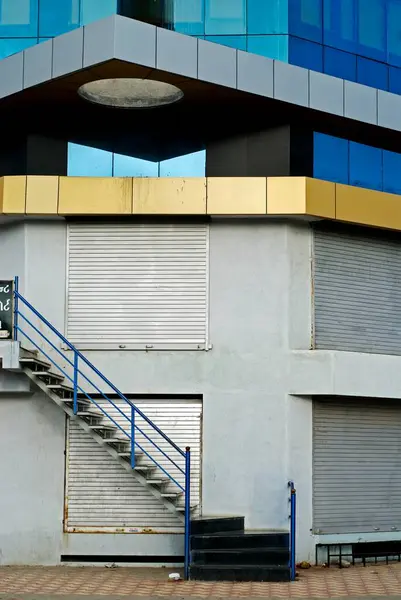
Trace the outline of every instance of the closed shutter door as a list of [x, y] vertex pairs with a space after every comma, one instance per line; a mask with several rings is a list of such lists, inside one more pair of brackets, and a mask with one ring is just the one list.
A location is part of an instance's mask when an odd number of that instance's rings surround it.
[[68, 248], [68, 338], [80, 348], [186, 348], [205, 349], [207, 330], [208, 234], [207, 224], [186, 224], [74, 223], [69, 225]]
[[363, 398], [353, 399], [330, 398], [326, 400], [316, 399], [313, 406], [313, 529], [315, 533], [350, 533], [401, 530], [401, 402]]
[[[66, 501], [67, 530], [84, 530], [142, 532], [147, 529], [156, 532], [183, 532], [183, 526], [175, 514], [169, 512], [159, 500], [133, 478], [132, 473], [126, 470], [95, 441], [72, 420], [69, 420], [68, 437]], [[198, 508], [195, 514], [199, 513], [200, 497], [201, 428], [202, 403], [197, 400], [135, 400], [135, 405], [139, 408], [183, 450], [187, 446], [191, 446], [191, 504], [196, 504]], [[167, 471], [183, 485], [183, 477], [177, 469], [142, 436], [137, 433], [137, 442]], [[156, 442], [180, 467], [184, 467], [184, 461], [164, 440], [152, 433], [146, 422], [137, 415], [136, 424]], [[127, 428], [127, 422], [117, 409], [111, 410], [108, 405], [107, 411], [122, 427]], [[113, 400], [122, 411], [127, 412], [125, 403]], [[179, 490], [173, 484], [172, 491]], [[150, 460], [145, 458], [145, 462], [151, 464]]]
[[324, 349], [390, 354], [401, 354], [401, 236], [389, 233], [361, 230], [357, 228], [322, 228], [316, 227], [314, 233], [314, 306], [315, 348]]

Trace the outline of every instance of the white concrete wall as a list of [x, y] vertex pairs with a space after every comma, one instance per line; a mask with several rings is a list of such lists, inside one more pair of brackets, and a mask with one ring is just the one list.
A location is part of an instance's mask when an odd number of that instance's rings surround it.
[[[307, 224], [294, 225], [264, 220], [234, 221], [213, 221], [210, 232], [210, 341], [213, 349], [208, 352], [190, 352], [92, 351], [84, 354], [125, 393], [204, 394], [203, 431], [203, 514], [245, 514], [248, 528], [288, 528], [288, 479], [302, 479], [300, 490], [308, 494], [308, 474], [303, 474], [303, 454], [310, 451], [311, 403], [306, 400], [294, 400], [288, 394], [290, 348], [309, 350], [310, 343], [310, 232]], [[15, 257], [11, 254], [7, 264], [0, 262], [0, 267], [24, 278], [23, 289], [27, 298], [60, 329], [64, 328], [66, 262], [65, 258], [66, 228], [63, 221], [38, 221], [23, 225], [23, 251], [12, 235], [0, 237], [0, 257], [14, 244]], [[58, 544], [43, 547], [43, 562], [57, 563], [60, 554], [122, 554], [136, 552], [147, 554], [182, 554], [180, 536], [62, 534], [59, 513], [49, 512], [49, 526]], [[310, 526], [310, 507], [303, 503], [299, 521], [300, 531], [307, 531]], [[3, 543], [3, 562], [16, 561], [12, 548]], [[60, 486], [65, 473], [61, 467], [52, 473], [53, 484]], [[53, 423], [59, 437], [63, 435], [63, 427]], [[62, 502], [59, 493], [55, 497], [62, 511]], [[25, 562], [35, 560], [32, 554], [27, 554]], [[309, 541], [304, 551], [310, 555]]]

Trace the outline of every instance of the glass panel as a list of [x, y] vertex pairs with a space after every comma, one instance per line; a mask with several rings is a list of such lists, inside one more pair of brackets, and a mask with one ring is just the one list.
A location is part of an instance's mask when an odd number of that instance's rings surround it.
[[205, 31], [204, 14], [204, 0], [174, 0], [173, 27], [176, 31], [190, 35], [203, 35]]
[[355, 0], [324, 0], [323, 11], [323, 40], [324, 44], [340, 49], [352, 52], [356, 52], [356, 35]]
[[248, 36], [247, 42], [248, 46], [247, 51], [253, 53], [267, 57], [283, 61], [288, 62], [288, 35], [266, 35], [264, 36]]
[[72, 143], [68, 143], [68, 176], [88, 176], [111, 177], [113, 173], [113, 153], [93, 148]]
[[123, 155], [115, 154], [114, 157], [114, 170], [113, 175], [116, 177], [158, 177], [159, 173], [159, 163]]
[[380, 149], [352, 142], [350, 142], [350, 185], [377, 190], [382, 190], [383, 186], [382, 153]]
[[333, 49], [328, 47], [324, 47], [324, 72], [330, 75], [352, 81], [356, 81], [356, 56], [352, 54], [338, 50]]
[[383, 151], [383, 190], [390, 193], [401, 194], [401, 154], [387, 151]]
[[288, 33], [288, 3], [281, 0], [270, 0], [266, 2], [266, 0], [248, 0], [247, 30], [249, 34], [284, 34]]
[[40, 37], [53, 37], [77, 28], [80, 24], [80, 0], [57, 0], [56, 4], [54, 0], [40, 0], [39, 29], [39, 33]]
[[206, 8], [205, 31], [206, 35], [226, 34], [230, 35], [246, 33], [246, 0], [206, 0]]
[[38, 0], [0, 0], [0, 37], [37, 37], [38, 33]]
[[387, 91], [389, 83], [388, 80], [388, 66], [384, 64], [369, 59], [358, 57], [357, 62], [357, 82], [373, 87], [379, 88]]
[[189, 154], [160, 162], [160, 177], [204, 177], [206, 170], [206, 155], [205, 151], [201, 151]]
[[247, 41], [246, 36], [205, 36], [205, 39], [208, 41], [220, 44], [241, 50], [246, 50], [246, 45]]
[[387, 59], [390, 64], [401, 66], [401, 0], [388, 0], [387, 13]]
[[37, 38], [2, 38], [0, 41], [0, 59], [6, 58], [6, 57], [16, 53], [24, 50], [27, 48], [37, 44]]
[[358, 44], [358, 54], [372, 58], [381, 61], [385, 62], [387, 57], [386, 46], [386, 30], [385, 7], [384, 0], [358, 0], [357, 26]]
[[314, 133], [314, 161], [313, 176], [316, 178], [337, 183], [349, 184], [349, 141], [319, 133]]
[[289, 0], [289, 33], [298, 37], [321, 43], [323, 38], [323, 11], [322, 0]]
[[81, 25], [85, 25], [92, 22], [112, 15], [117, 13], [117, 0], [81, 0]]
[[311, 42], [290, 36], [289, 39], [289, 62], [295, 65], [316, 71], [323, 72], [323, 45]]
[[389, 91], [393, 93], [400, 94], [401, 96], [401, 69], [394, 67], [389, 67]]

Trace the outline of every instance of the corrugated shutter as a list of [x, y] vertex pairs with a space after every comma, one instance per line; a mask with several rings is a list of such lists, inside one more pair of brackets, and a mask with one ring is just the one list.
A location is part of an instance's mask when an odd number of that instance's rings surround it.
[[355, 399], [330, 398], [326, 400], [316, 399], [313, 406], [313, 529], [315, 533], [350, 533], [401, 530], [401, 401], [395, 401], [359, 398]]
[[316, 227], [314, 233], [314, 306], [315, 348], [374, 353], [401, 354], [401, 237], [390, 233], [361, 230], [357, 228], [322, 228]]
[[68, 338], [82, 348], [185, 348], [204, 349], [206, 344], [207, 328], [208, 249], [208, 225], [202, 224], [71, 223], [69, 227], [68, 246]]
[[[131, 472], [127, 471], [71, 419], [68, 430], [67, 474], [66, 497], [67, 529], [114, 531], [135, 531], [151, 530], [155, 532], [181, 532], [184, 528], [177, 517], [166, 509], [163, 504], [138, 482], [134, 478]], [[191, 504], [200, 505], [201, 427], [202, 402], [194, 400], [135, 400], [136, 405], [181, 448], [191, 446]], [[138, 434], [137, 441], [172, 475], [182, 483], [184, 477], [143, 437]], [[144, 420], [137, 416], [136, 423], [142, 429], [173, 459], [183, 468], [184, 461], [161, 438], [152, 433]], [[106, 411], [125, 429], [127, 422], [117, 409], [111, 410]], [[125, 403], [114, 400], [115, 404], [126, 413]]]

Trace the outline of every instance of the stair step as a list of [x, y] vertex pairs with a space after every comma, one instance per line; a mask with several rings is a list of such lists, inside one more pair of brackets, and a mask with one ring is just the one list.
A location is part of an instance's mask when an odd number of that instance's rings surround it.
[[199, 566], [190, 566], [190, 579], [202, 581], [227, 581], [244, 582], [248, 581], [263, 582], [288, 582], [290, 579], [290, 571], [288, 566], [245, 565], [207, 565]]
[[34, 377], [43, 378], [41, 377], [46, 378], [53, 379], [59, 381], [64, 381], [65, 377], [63, 375], [50, 371], [44, 370], [42, 371], [35, 371], [32, 373], [36, 376]]
[[98, 425], [89, 425], [89, 427], [90, 429], [95, 431], [98, 430], [110, 431], [114, 431], [118, 428], [112, 425], [96, 424]]
[[192, 564], [197, 565], [257, 565], [263, 564], [267, 566], [283, 566], [288, 567], [289, 559], [289, 550], [284, 548], [248, 548], [244, 549], [195, 550], [191, 552]]
[[[83, 410], [84, 411], [79, 411], [77, 412], [77, 416], [91, 418], [102, 418], [104, 417], [103, 413]], [[79, 402], [81, 402], [81, 399], [79, 399]]]
[[58, 391], [63, 392], [68, 392], [72, 394], [74, 393], [74, 389], [69, 386], [62, 384], [50, 384], [46, 386], [48, 389], [57, 393]]
[[50, 370], [51, 366], [51, 364], [38, 358], [34, 357], [25, 357], [19, 359], [19, 362], [24, 366], [30, 365], [39, 366], [46, 370]]
[[260, 533], [246, 532], [241, 534], [201, 535], [191, 535], [191, 546], [193, 550], [245, 549], [248, 548], [254, 549], [261, 548], [265, 549], [282, 548], [288, 550], [289, 546], [289, 534], [286, 532], [266, 532]]
[[200, 517], [191, 521], [191, 531], [192, 535], [196, 535], [232, 532], [244, 532], [245, 522], [245, 518], [241, 516], [231, 516], [229, 517]]
[[[78, 409], [81, 405], [81, 407], [86, 407], [91, 406], [92, 403], [89, 400], [81, 398], [83, 399], [77, 399]], [[69, 397], [63, 398], [64, 397], [60, 397], [59, 400], [64, 403], [72, 406], [73, 404], [73, 398]]]
[[152, 477], [154, 478], [149, 478], [146, 480], [148, 484], [155, 486], [161, 486], [170, 482], [170, 479], [166, 477], [167, 478], [157, 477]]
[[113, 437], [111, 438], [105, 438], [103, 441], [103, 443], [112, 445], [115, 444], [129, 444], [131, 443], [129, 439], [127, 438], [119, 438]]
[[150, 472], [156, 469], [156, 466], [150, 465], [143, 465], [139, 464], [134, 467], [135, 472], [136, 471], [143, 471]]
[[177, 499], [182, 496], [183, 492], [175, 492], [177, 493], [172, 492], [170, 493], [163, 493], [162, 492], [161, 497], [174, 500]]

